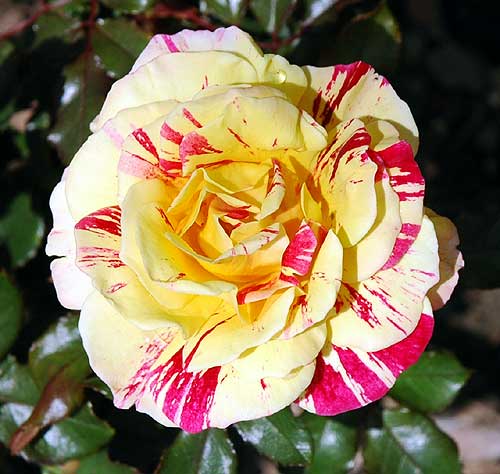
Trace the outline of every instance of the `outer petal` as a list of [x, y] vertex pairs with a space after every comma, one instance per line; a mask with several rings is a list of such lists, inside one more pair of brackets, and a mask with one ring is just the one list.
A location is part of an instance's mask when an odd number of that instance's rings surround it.
[[78, 310], [82, 308], [83, 303], [93, 289], [90, 278], [77, 267], [74, 260], [76, 256], [72, 255], [73, 256], [58, 258], [52, 261], [50, 267], [52, 276], [58, 299], [62, 306], [68, 309]]
[[263, 377], [285, 377], [292, 371], [298, 367], [307, 365], [314, 361], [324, 345], [327, 334], [326, 324], [318, 324], [289, 339], [282, 339], [278, 338], [272, 339], [267, 342], [245, 352], [237, 359], [231, 363], [241, 374], [248, 374], [259, 373]]
[[340, 122], [354, 118], [362, 118], [366, 125], [375, 120], [386, 120], [397, 128], [402, 138], [410, 143], [415, 153], [418, 145], [418, 133], [417, 128], [407, 104], [399, 98], [386, 79], [376, 73], [372, 67], [362, 61], [351, 64], [320, 68], [309, 66], [303, 68], [308, 79], [308, 88], [299, 105], [309, 112], [315, 119], [329, 130], [334, 127]]
[[342, 284], [336, 303], [337, 314], [330, 321], [332, 344], [344, 347], [355, 347], [368, 351], [377, 351], [400, 341], [409, 335], [417, 325], [422, 309], [424, 298], [428, 291], [439, 279], [437, 241], [432, 224], [428, 218], [424, 217], [421, 230], [414, 244], [397, 265], [389, 269], [379, 271], [369, 279], [356, 285]]
[[[121, 313], [123, 317], [145, 329], [154, 329], [160, 327], [178, 326], [175, 316], [167, 312], [167, 309], [158, 304], [140, 282], [132, 270], [120, 259], [121, 228], [120, 224], [121, 212], [119, 208], [113, 207], [99, 210], [87, 216], [78, 222], [75, 228], [75, 234], [77, 242], [77, 264], [79, 268], [91, 277], [93, 284], [115, 307]], [[193, 324], [200, 323], [194, 319]]]
[[47, 255], [58, 255], [64, 257], [53, 260], [51, 264], [51, 272], [58, 299], [63, 306], [69, 309], [80, 309], [85, 299], [92, 290], [90, 278], [75, 265], [76, 246], [74, 232], [75, 222], [69, 210], [65, 194], [67, 171], [65, 171], [61, 180], [53, 190], [50, 200], [50, 204], [54, 221], [53, 228], [48, 236], [46, 248]]
[[241, 372], [231, 365], [223, 366], [219, 376], [220, 384], [214, 396], [214, 401], [209, 414], [210, 426], [224, 428], [239, 421], [255, 419], [270, 415], [290, 405], [297, 397], [310, 383], [314, 373], [315, 361], [307, 365], [297, 368], [285, 377], [263, 377], [256, 371], [251, 374]]
[[[155, 35], [137, 60], [132, 69], [132, 73], [148, 62], [159, 56], [172, 53], [220, 51], [232, 53], [249, 61], [257, 71], [259, 83], [272, 85], [287, 93], [294, 103], [297, 103], [306, 85], [306, 76], [300, 67], [288, 63], [283, 57], [271, 54], [264, 54], [249, 34], [234, 26], [227, 28], [220, 28], [212, 32], [204, 30], [195, 31], [184, 30], [172, 35]], [[212, 85], [207, 76], [204, 86]]]
[[254, 83], [258, 82], [257, 73], [251, 63], [244, 58], [231, 53], [219, 51], [204, 51], [161, 55], [114, 83], [106, 98], [100, 113], [91, 124], [91, 130], [95, 132], [101, 128], [107, 120], [115, 116], [118, 111], [132, 107], [142, 106], [149, 103], [173, 99], [183, 102], [189, 100], [199, 91], [208, 85]]
[[461, 253], [457, 248], [459, 241], [457, 230], [452, 221], [445, 217], [440, 216], [430, 209], [426, 208], [425, 213], [431, 220], [435, 229], [438, 241], [440, 262], [439, 266], [440, 276], [439, 282], [429, 291], [428, 296], [434, 310], [439, 309], [444, 306], [449, 299], [454, 289], [458, 282], [458, 271], [464, 267], [464, 261]]
[[79, 329], [85, 349], [89, 357], [90, 364], [96, 373], [110, 388], [115, 395], [123, 388], [140, 367], [143, 354], [152, 339], [161, 334], [164, 341], [173, 340], [178, 332], [176, 328], [167, 328], [164, 332], [150, 331], [144, 331], [124, 319], [108, 300], [98, 292], [94, 291], [85, 302], [82, 309], [79, 322]]
[[91, 136], [82, 146], [73, 159], [69, 167], [66, 191], [69, 205], [73, 217], [77, 221], [98, 209], [118, 204], [118, 191], [117, 170], [122, 146], [127, 136], [138, 127], [144, 126], [165, 114], [176, 105], [176, 101], [165, 101], [120, 111], [113, 119], [105, 123], [103, 128]]
[[390, 176], [390, 182], [393, 189], [398, 195], [400, 203], [400, 213], [402, 224], [400, 233], [396, 240], [393, 251], [383, 268], [389, 268], [398, 263], [412, 245], [416, 238], [419, 232], [423, 213], [423, 201], [425, 189], [425, 182], [417, 164], [414, 159], [413, 153], [410, 146], [407, 142], [401, 141], [377, 153], [378, 157], [382, 159]]
[[66, 256], [75, 252], [75, 248], [74, 229], [75, 221], [71, 215], [66, 198], [66, 188], [67, 168], [63, 174], [61, 181], [57, 184], [52, 192], [49, 203], [53, 218], [53, 227], [48, 236], [45, 250], [48, 256]]
[[283, 377], [262, 377], [258, 370], [243, 373], [231, 364], [198, 372], [186, 372], [186, 366], [190, 360], [183, 361], [182, 350], [183, 340], [176, 331], [169, 329], [158, 331], [142, 331], [122, 318], [101, 295], [95, 293], [86, 301], [81, 315], [80, 326], [83, 342], [93, 369], [112, 389], [116, 406], [124, 408], [136, 403], [139, 410], [145, 411], [163, 424], [172, 423], [190, 432], [196, 432], [211, 426], [224, 427], [240, 420], [257, 418], [271, 414], [290, 404], [310, 383], [314, 370], [315, 362], [299, 367]]
[[333, 416], [343, 412], [359, 408], [384, 396], [392, 386], [399, 375], [410, 366], [416, 362], [427, 345], [430, 339], [434, 324], [430, 302], [426, 299], [424, 303], [423, 313], [415, 330], [405, 339], [389, 347], [375, 352], [371, 352], [332, 345], [326, 347], [318, 357], [315, 374], [311, 384], [297, 402], [301, 407], [311, 412], [321, 415]]
[[132, 68], [131, 72], [135, 72], [139, 68], [148, 62], [161, 55], [172, 53], [185, 52], [218, 51], [222, 51], [234, 53], [253, 62], [259, 61], [262, 57], [262, 53], [260, 49], [253, 40], [250, 35], [234, 26], [227, 28], [220, 28], [212, 32], [205, 30], [192, 31], [192, 30], [183, 30], [173, 35], [158, 34], [153, 37], [137, 59]]

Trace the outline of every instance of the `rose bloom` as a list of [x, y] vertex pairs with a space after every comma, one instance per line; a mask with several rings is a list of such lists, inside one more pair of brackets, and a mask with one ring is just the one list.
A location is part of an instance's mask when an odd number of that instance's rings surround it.
[[364, 62], [320, 68], [291, 66], [281, 55], [264, 54], [247, 34], [234, 27], [213, 31], [189, 31], [153, 37], [128, 74], [114, 84], [91, 128], [92, 132], [67, 169], [50, 198], [55, 223], [48, 240], [47, 254], [61, 256], [50, 265], [59, 300], [66, 308], [81, 309], [80, 332], [94, 372], [111, 388], [116, 406], [125, 409], [133, 405], [163, 424], [193, 432], [269, 415], [295, 402], [309, 412], [330, 416], [360, 407], [384, 396], [401, 372], [416, 361], [429, 341], [433, 326], [432, 306], [439, 307], [450, 297], [462, 264], [455, 227], [449, 220], [423, 211], [424, 181], [414, 158], [418, 143], [416, 126], [409, 109], [386, 80]]

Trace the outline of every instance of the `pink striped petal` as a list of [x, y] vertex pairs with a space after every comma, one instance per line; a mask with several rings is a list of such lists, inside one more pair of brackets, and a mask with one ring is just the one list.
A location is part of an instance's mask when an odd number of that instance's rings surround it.
[[[328, 212], [328, 217], [332, 219], [332, 227], [341, 241], [344, 247], [351, 247], [360, 241], [371, 228], [377, 215], [375, 180], [377, 165], [370, 160], [368, 154], [370, 138], [361, 120], [350, 120], [340, 124], [334, 133], [330, 144], [319, 155], [314, 167], [313, 176], [320, 190]], [[328, 221], [323, 221], [323, 225], [328, 225]]]
[[[116, 406], [125, 409], [135, 404], [138, 410], [146, 412], [166, 426], [176, 425], [189, 432], [197, 432], [212, 426], [222, 428], [241, 420], [256, 418], [269, 415], [287, 406], [310, 384], [314, 371], [315, 361], [293, 369], [283, 377], [268, 376], [265, 363], [262, 371], [257, 368], [251, 373], [239, 369], [236, 365], [228, 364], [198, 371], [187, 370], [194, 350], [183, 359], [184, 339], [179, 331], [172, 327], [149, 331], [145, 331], [130, 323], [98, 293], [94, 292], [85, 303], [80, 319], [80, 331], [91, 365], [96, 372], [112, 389]], [[278, 362], [273, 371], [280, 371], [281, 366]], [[259, 354], [257, 361], [262, 364], [263, 354]], [[305, 359], [311, 359], [306, 350]], [[301, 352], [300, 343], [297, 350]], [[245, 360], [252, 365], [251, 360]]]
[[383, 161], [390, 176], [390, 183], [393, 189], [398, 195], [400, 203], [400, 214], [402, 222], [401, 232], [398, 236], [392, 253], [388, 260], [382, 269], [390, 268], [397, 264], [410, 248], [415, 240], [420, 230], [423, 211], [423, 203], [425, 188], [425, 182], [417, 164], [414, 159], [413, 153], [410, 146], [407, 142], [401, 141], [377, 153]]
[[324, 239], [312, 265], [310, 278], [308, 282], [306, 294], [298, 297], [291, 309], [289, 319], [281, 337], [285, 339], [293, 338], [310, 327], [325, 319], [333, 308], [341, 282], [342, 268], [342, 257], [343, 249], [341, 243], [333, 232], [329, 230]]
[[318, 90], [317, 95], [312, 105], [313, 117], [324, 126], [330, 125], [333, 118], [334, 112], [336, 112], [347, 93], [357, 86], [370, 70], [371, 66], [362, 62], [357, 62], [346, 65], [338, 65], [333, 68], [330, 80], [325, 87]]
[[393, 385], [397, 377], [405, 370], [416, 362], [427, 345], [431, 337], [434, 324], [430, 303], [427, 299], [420, 320], [416, 328], [407, 338], [387, 348], [374, 352], [368, 352], [357, 349], [332, 345], [323, 350], [317, 359], [316, 372], [310, 385], [298, 401], [299, 405], [306, 410], [322, 415], [332, 416], [364, 406], [383, 397]]
[[[195, 31], [189, 30], [183, 30], [173, 35], [161, 34], [155, 35], [140, 55], [133, 66], [131, 72], [135, 72], [139, 68], [148, 62], [163, 54], [167, 54], [183, 52], [190, 52], [209, 51], [211, 50], [233, 52], [242, 55], [250, 60], [255, 59], [259, 59], [262, 54], [257, 46], [249, 35], [235, 26], [227, 28], [220, 28], [214, 31], [202, 30]], [[202, 84], [205, 88], [210, 85], [208, 79]]]
[[362, 348], [367, 351], [375, 351], [396, 343], [408, 336], [417, 325], [422, 309], [423, 302], [430, 288], [439, 281], [439, 264], [437, 240], [432, 224], [428, 218], [424, 216], [421, 230], [414, 244], [397, 265], [389, 269], [378, 271], [368, 279], [356, 284], [343, 283], [340, 288], [335, 307], [337, 315], [329, 320], [332, 342], [338, 346]]
[[314, 233], [310, 226], [304, 221], [302, 221], [298, 230], [283, 254], [282, 259], [282, 274], [287, 277], [295, 278], [294, 275], [304, 276], [308, 273], [312, 263], [313, 258], [318, 242]]
[[271, 296], [279, 290], [298, 284], [297, 283], [294, 278], [291, 282], [289, 278], [283, 278], [282, 274], [264, 282], [251, 284], [240, 289], [237, 294], [237, 302], [241, 305], [269, 298]]
[[77, 243], [77, 254], [76, 263], [79, 269], [90, 277], [95, 288], [104, 296], [111, 301], [124, 317], [145, 329], [152, 329], [180, 324], [177, 318], [160, 305], [145, 288], [139, 280], [137, 276], [123, 261], [120, 255], [121, 239], [121, 209], [117, 206], [101, 209], [80, 220], [75, 227], [75, 235]]
[[285, 195], [286, 189], [285, 182], [280, 164], [277, 160], [273, 160], [273, 175], [270, 186], [265, 197], [262, 202], [260, 213], [255, 217], [258, 221], [272, 214], [279, 209]]
[[359, 61], [351, 64], [320, 68], [309, 66], [303, 68], [308, 80], [309, 86], [302, 97], [299, 105], [308, 112], [329, 131], [341, 122], [355, 118], [361, 119], [367, 124], [376, 120], [386, 120], [395, 126], [401, 138], [409, 142], [416, 153], [418, 145], [418, 133], [416, 125], [407, 104], [399, 98], [387, 80], [375, 72], [373, 68], [365, 63]]
[[191, 359], [183, 360], [182, 346], [170, 357], [162, 362], [158, 362], [171, 342], [157, 339], [148, 346], [145, 351], [147, 355], [146, 359], [131, 379], [128, 385], [121, 389], [114, 401], [118, 407], [126, 407], [139, 400], [143, 397], [146, 391], [150, 392], [155, 403], [159, 405], [164, 415], [176, 425], [189, 432], [198, 432], [209, 427], [208, 416], [218, 383], [218, 377], [221, 367], [217, 366], [204, 371], [190, 372], [186, 370]]

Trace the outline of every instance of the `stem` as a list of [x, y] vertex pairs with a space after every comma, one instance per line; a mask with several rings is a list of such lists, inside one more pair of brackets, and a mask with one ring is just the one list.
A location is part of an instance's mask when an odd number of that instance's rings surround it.
[[280, 39], [273, 35], [272, 41], [268, 42], [258, 42], [262, 49], [269, 50], [275, 52], [281, 48], [289, 45], [294, 41], [299, 38], [304, 34], [307, 29], [309, 25], [304, 24], [297, 32], [285, 39]]
[[0, 41], [8, 39], [22, 32], [23, 30], [32, 25], [37, 21], [39, 17], [46, 13], [57, 9], [69, 4], [73, 0], [59, 0], [52, 3], [46, 3], [46, 1], [42, 1], [40, 8], [36, 11], [30, 16], [24, 20], [20, 22], [8, 30], [0, 34]]
[[[86, 46], [85, 53], [90, 53], [92, 50], [92, 36], [95, 25], [97, 15], [98, 11], [98, 0], [91, 0], [90, 5], [90, 10], [88, 19], [84, 22], [87, 29], [87, 42]], [[82, 24], [83, 26], [83, 21]]]
[[199, 27], [213, 31], [217, 27], [199, 13], [198, 9], [194, 7], [183, 9], [176, 9], [164, 4], [157, 4], [153, 12], [146, 17], [149, 19], [154, 19], [175, 18], [175, 19], [188, 21]]

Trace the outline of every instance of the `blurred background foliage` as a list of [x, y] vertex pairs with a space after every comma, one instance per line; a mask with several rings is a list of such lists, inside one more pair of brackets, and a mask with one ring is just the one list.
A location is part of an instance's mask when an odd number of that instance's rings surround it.
[[[499, 181], [500, 117], [500, 16], [497, 1], [473, 2], [465, 0], [231, 0], [173, 1], [137, 0], [0, 0], [0, 363], [0, 474], [120, 474], [285, 473], [330, 474], [355, 473], [380, 474], [500, 474], [499, 370], [500, 366], [500, 189]], [[49, 195], [73, 155], [89, 134], [88, 123], [97, 113], [113, 80], [124, 76], [153, 33], [174, 33], [183, 28], [214, 28], [235, 23], [252, 34], [265, 51], [285, 55], [292, 63], [322, 65], [365, 60], [386, 76], [410, 106], [422, 134], [418, 158], [427, 182], [427, 205], [454, 220], [459, 229], [466, 266], [453, 301], [436, 315], [437, 328], [429, 350], [418, 364], [405, 373], [384, 401], [333, 419], [305, 414], [295, 417], [288, 409], [266, 419], [239, 423], [235, 427], [192, 435], [163, 427], [133, 410], [121, 411], [113, 407], [108, 389], [91, 373], [77, 330], [77, 314], [69, 314], [57, 303], [43, 246], [50, 225]]]

